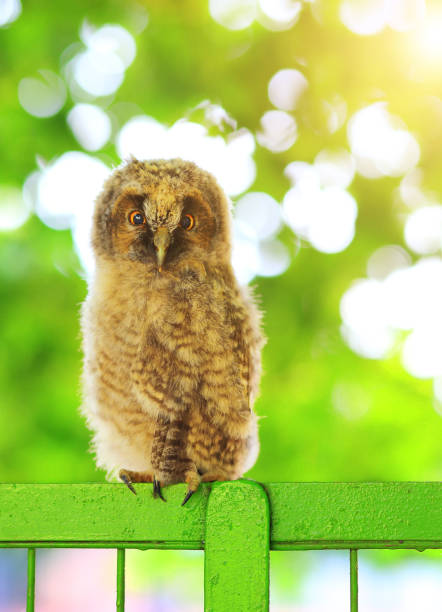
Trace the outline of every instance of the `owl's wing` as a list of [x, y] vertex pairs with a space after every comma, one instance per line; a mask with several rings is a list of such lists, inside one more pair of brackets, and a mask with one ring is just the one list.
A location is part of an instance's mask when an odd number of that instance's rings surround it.
[[152, 326], [146, 333], [141, 344], [130, 375], [133, 387], [143, 410], [150, 414], [154, 418], [161, 417], [167, 420], [172, 420], [187, 410], [190, 404], [192, 392], [197, 383], [192, 384], [193, 377], [189, 375], [189, 369], [183, 361], [178, 359], [176, 352], [167, 341], [168, 336]]
[[261, 330], [261, 313], [258, 308], [254, 295], [249, 287], [240, 287], [240, 293], [243, 301], [245, 314], [240, 326], [240, 330], [239, 352], [242, 356], [240, 363], [241, 378], [247, 382], [247, 393], [250, 409], [251, 410], [259, 389], [259, 383], [262, 369], [261, 362], [261, 351], [265, 343], [265, 339]]
[[[146, 334], [138, 352], [137, 358], [131, 373], [132, 384], [142, 409], [151, 416], [154, 422], [154, 434], [150, 457], [154, 475], [154, 495], [162, 496], [159, 483], [166, 484], [174, 482], [187, 482], [191, 491], [196, 489], [199, 478], [196, 467], [189, 461], [186, 450], [190, 410], [197, 386], [197, 380], [186, 362], [179, 358], [171, 343], [171, 334], [163, 327], [156, 329], [153, 325]], [[175, 343], [175, 350], [180, 344]]]

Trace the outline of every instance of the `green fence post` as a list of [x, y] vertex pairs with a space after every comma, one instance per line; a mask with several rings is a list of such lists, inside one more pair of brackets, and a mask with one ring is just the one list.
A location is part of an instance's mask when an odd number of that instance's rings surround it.
[[269, 608], [269, 507], [267, 495], [259, 483], [243, 481], [214, 484], [209, 497], [206, 522], [205, 547], [205, 575], [204, 580], [205, 612], [266, 612]]
[[117, 577], [116, 600], [116, 612], [124, 612], [125, 608], [125, 548], [117, 548]]
[[36, 553], [35, 548], [29, 548], [27, 558], [27, 599], [26, 612], [34, 612], [35, 598], [35, 561]]
[[358, 612], [358, 551], [355, 549], [350, 549], [350, 608], [351, 612]]

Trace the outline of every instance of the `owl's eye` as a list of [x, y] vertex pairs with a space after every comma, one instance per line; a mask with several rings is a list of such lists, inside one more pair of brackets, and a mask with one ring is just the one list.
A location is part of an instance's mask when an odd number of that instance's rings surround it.
[[182, 227], [188, 231], [192, 229], [194, 227], [195, 221], [193, 216], [189, 214], [185, 214], [181, 222]]
[[146, 221], [144, 214], [139, 211], [132, 211], [129, 215], [129, 222], [134, 225], [141, 225], [147, 222]]

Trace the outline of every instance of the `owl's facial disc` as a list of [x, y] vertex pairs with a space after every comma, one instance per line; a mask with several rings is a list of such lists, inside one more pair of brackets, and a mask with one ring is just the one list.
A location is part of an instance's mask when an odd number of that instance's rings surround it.
[[152, 271], [156, 269], [159, 273], [172, 274], [183, 266], [184, 261], [188, 263], [209, 256], [211, 252], [211, 242], [216, 229], [216, 221], [209, 204], [205, 202], [198, 190], [186, 190], [184, 194], [171, 191], [166, 192], [156, 184], [142, 191], [134, 188], [127, 188], [113, 204], [113, 218], [112, 239], [114, 252], [119, 256], [148, 265], [148, 269]]
[[160, 272], [161, 272], [167, 250], [170, 245], [171, 241], [171, 235], [167, 227], [161, 225], [154, 233], [153, 241], [156, 252], [157, 258], [158, 268]]

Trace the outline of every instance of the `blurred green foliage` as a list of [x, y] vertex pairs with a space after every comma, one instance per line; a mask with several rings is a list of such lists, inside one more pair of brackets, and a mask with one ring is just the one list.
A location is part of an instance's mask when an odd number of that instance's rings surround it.
[[[327, 129], [322, 102], [338, 94], [347, 102], [349, 116], [364, 105], [380, 99], [388, 101], [391, 112], [400, 115], [421, 144], [421, 164], [428, 187], [440, 192], [442, 112], [430, 99], [442, 94], [442, 80], [430, 71], [412, 82], [406, 69], [412, 51], [409, 35], [388, 30], [376, 36], [360, 37], [346, 30], [337, 17], [337, 2], [316, 2], [316, 19], [305, 5], [299, 22], [289, 31], [271, 32], [256, 23], [242, 31], [231, 31], [212, 21], [205, 0], [145, 2], [150, 22], [139, 35], [135, 34], [141, 6], [131, 1], [79, 0], [73, 3], [28, 0], [18, 21], [0, 31], [0, 143], [0, 183], [20, 187], [29, 173], [36, 169], [36, 154], [48, 161], [79, 146], [66, 124], [66, 114], [74, 104], [70, 98], [59, 114], [45, 120], [32, 117], [18, 104], [17, 89], [19, 80], [44, 68], [59, 72], [62, 52], [78, 40], [78, 31], [85, 18], [94, 26], [117, 22], [136, 35], [137, 56], [117, 93], [100, 101], [121, 123], [140, 111], [170, 125], [204, 99], [220, 104], [242, 125], [256, 133], [262, 113], [272, 108], [267, 96], [268, 80], [280, 68], [302, 66], [310, 86], [297, 112], [299, 139], [287, 152], [276, 154], [259, 147], [255, 154], [258, 171], [253, 190], [264, 190], [280, 200], [290, 186], [282, 171], [293, 159], [310, 161], [323, 148], [348, 147], [345, 127], [332, 134]], [[358, 176], [350, 188], [359, 205], [356, 237], [344, 252], [328, 256], [304, 245], [299, 250], [289, 229], [281, 235], [294, 257], [288, 272], [279, 277], [256, 280], [268, 343], [264, 351], [262, 392], [256, 408], [260, 416], [261, 454], [249, 476], [259, 480], [312, 480], [439, 479], [442, 472], [442, 419], [432, 406], [431, 381], [419, 381], [404, 372], [397, 354], [384, 361], [362, 359], [352, 352], [340, 337], [339, 299], [354, 279], [364, 276], [367, 259], [378, 246], [403, 243], [401, 208], [393, 193], [400, 180], [389, 178], [370, 180]], [[53, 231], [34, 216], [18, 230], [0, 233], [0, 479], [8, 482], [72, 482], [104, 480], [88, 452], [89, 434], [78, 411], [81, 362], [78, 308], [86, 293], [68, 231]], [[369, 410], [349, 418], [333, 409], [332, 390], [341, 383], [354, 390], [356, 404], [362, 398]], [[107, 163], [119, 163], [112, 141], [97, 156]]]

